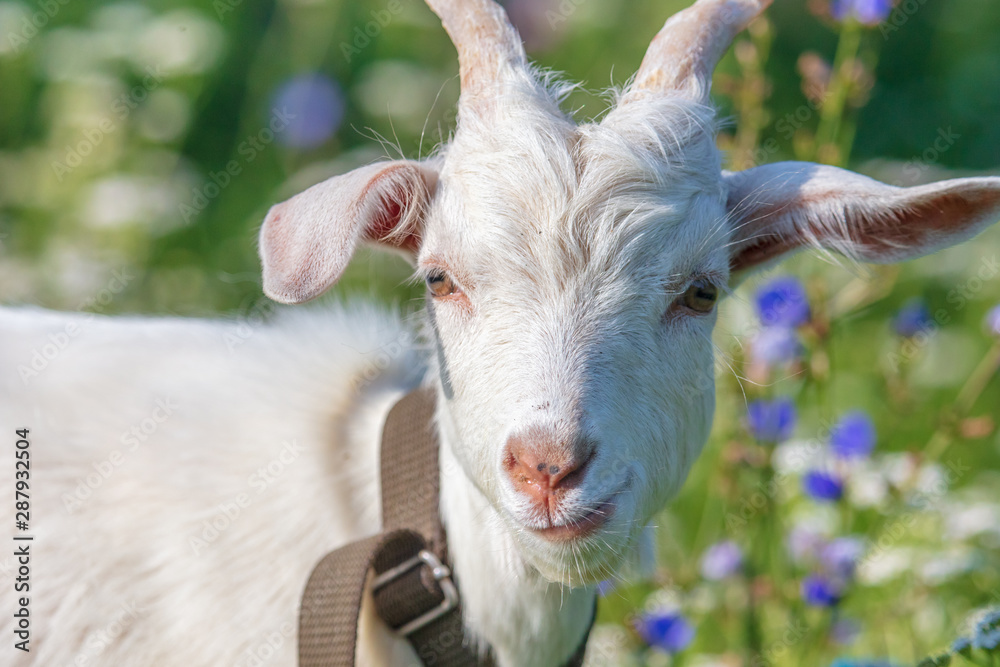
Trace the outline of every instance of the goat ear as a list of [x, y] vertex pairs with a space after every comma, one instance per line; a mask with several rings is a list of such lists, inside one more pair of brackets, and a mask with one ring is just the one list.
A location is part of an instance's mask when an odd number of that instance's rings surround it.
[[262, 259], [264, 292], [274, 300], [285, 303], [300, 303], [317, 297], [337, 281], [346, 267], [359, 241], [373, 242], [414, 257], [419, 248], [425, 209], [437, 182], [437, 170], [427, 163], [404, 161], [393, 161], [366, 166], [322, 182], [270, 209], [260, 231], [260, 254]]
[[890, 186], [846, 170], [813, 164], [788, 162], [757, 167], [741, 172], [723, 174], [728, 187], [728, 209], [731, 228], [731, 269], [736, 283], [749, 271], [797, 248], [811, 246], [837, 251], [851, 258], [874, 263], [892, 263], [922, 256], [969, 239], [1000, 218], [1000, 177], [967, 178], [908, 188]]

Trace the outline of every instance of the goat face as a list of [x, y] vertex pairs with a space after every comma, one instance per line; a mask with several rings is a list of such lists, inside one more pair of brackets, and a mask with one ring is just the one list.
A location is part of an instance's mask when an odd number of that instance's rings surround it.
[[707, 436], [714, 402], [711, 337], [716, 298], [727, 286], [729, 258], [725, 248], [724, 199], [706, 108], [679, 102], [654, 105], [673, 133], [668, 150], [658, 142], [645, 145], [637, 135], [650, 128], [647, 104], [621, 110], [599, 125], [576, 127], [565, 118], [516, 104], [529, 95], [515, 94], [510, 104], [500, 103], [489, 134], [459, 132], [446, 152], [417, 263], [428, 284], [428, 312], [437, 349], [438, 372], [447, 402], [441, 425], [465, 471], [503, 517], [522, 549], [545, 575], [565, 580], [605, 577], [640, 529], [680, 485]]
[[800, 163], [775, 164], [733, 174], [721, 172], [707, 92], [714, 64], [737, 32], [768, 4], [770, 0], [700, 0], [670, 20], [653, 42], [633, 83], [600, 123], [578, 126], [559, 110], [559, 93], [533, 73], [502, 10], [490, 1], [431, 1], [458, 47], [463, 88], [456, 135], [438, 157], [422, 162], [399, 161], [372, 165], [324, 182], [270, 210], [260, 236], [266, 292], [279, 301], [298, 302], [314, 297], [335, 282], [361, 239], [393, 247], [412, 257], [428, 286], [428, 318], [436, 353], [440, 430], [466, 475], [501, 517], [526, 561], [551, 580], [577, 584], [609, 576], [647, 522], [679, 488], [708, 434], [714, 404], [711, 336], [717, 297], [749, 271], [799, 246], [814, 245], [868, 261], [896, 261], [924, 254], [972, 236], [1000, 216], [1000, 178], [964, 179], [909, 189], [890, 187], [840, 169]]

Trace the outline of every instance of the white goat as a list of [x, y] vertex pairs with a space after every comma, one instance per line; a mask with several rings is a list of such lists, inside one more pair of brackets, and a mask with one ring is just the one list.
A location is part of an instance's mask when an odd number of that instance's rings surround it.
[[[712, 332], [717, 297], [748, 272], [801, 246], [816, 246], [874, 263], [906, 260], [969, 238], [1000, 217], [1000, 178], [970, 178], [902, 190], [832, 167], [795, 163], [775, 164], [733, 174], [721, 172], [708, 93], [713, 67], [734, 36], [771, 0], [701, 0], [671, 19], [655, 38], [634, 80], [602, 122], [578, 126], [559, 109], [561, 87], [530, 68], [518, 37], [499, 7], [488, 0], [429, 0], [460, 53], [462, 91], [458, 128], [450, 144], [431, 160], [376, 163], [321, 183], [271, 210], [260, 233], [266, 293], [280, 302], [302, 302], [317, 296], [337, 280], [359, 241], [373, 242], [409, 255], [427, 281], [427, 360], [397, 318], [363, 306], [283, 312], [232, 352], [226, 346], [227, 323], [172, 319], [110, 319], [6, 309], [0, 314], [1, 422], [9, 440], [15, 427], [32, 429], [32, 650], [21, 661], [41, 665], [241, 665], [294, 663], [297, 604], [310, 569], [329, 550], [378, 530], [377, 446], [386, 411], [404, 392], [422, 383], [436, 389], [441, 466], [441, 510], [470, 633], [505, 666], [559, 665], [574, 651], [589, 622], [597, 582], [620, 568], [650, 520], [679, 488], [706, 439], [714, 409]], [[359, 664], [418, 664], [409, 646], [368, 615], [362, 622]], [[64, 348], [44, 371], [24, 374], [34, 353], [51, 342]], [[10, 493], [1, 506], [4, 525], [13, 526]], [[13, 621], [5, 611], [0, 635], [10, 642]], [[380, 354], [391, 362], [368, 382]]]

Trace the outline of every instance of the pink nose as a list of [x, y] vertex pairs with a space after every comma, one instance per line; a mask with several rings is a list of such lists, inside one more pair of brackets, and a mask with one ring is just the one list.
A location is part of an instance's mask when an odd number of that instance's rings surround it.
[[560, 438], [553, 432], [546, 429], [533, 428], [521, 435], [511, 437], [507, 444], [504, 467], [515, 489], [529, 498], [545, 513], [555, 509], [561, 495], [566, 491], [578, 485], [583, 478], [586, 467], [592, 457], [593, 449], [589, 442], [582, 438]]

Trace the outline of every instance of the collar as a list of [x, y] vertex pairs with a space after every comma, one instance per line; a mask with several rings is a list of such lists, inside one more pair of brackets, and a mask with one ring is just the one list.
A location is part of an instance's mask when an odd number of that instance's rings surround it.
[[[493, 656], [479, 654], [465, 633], [461, 613], [461, 597], [448, 564], [447, 539], [439, 513], [440, 473], [438, 463], [439, 444], [433, 428], [435, 394], [431, 388], [419, 388], [404, 396], [391, 408], [382, 432], [381, 465], [382, 532], [338, 549], [324, 557], [312, 572], [303, 595], [299, 623], [299, 667], [338, 667], [355, 664], [358, 613], [369, 570], [376, 572], [371, 584], [377, 613], [388, 626], [406, 637], [424, 664], [451, 667], [494, 667]], [[582, 666], [588, 637], [596, 614], [596, 609], [582, 642], [565, 667]]]

